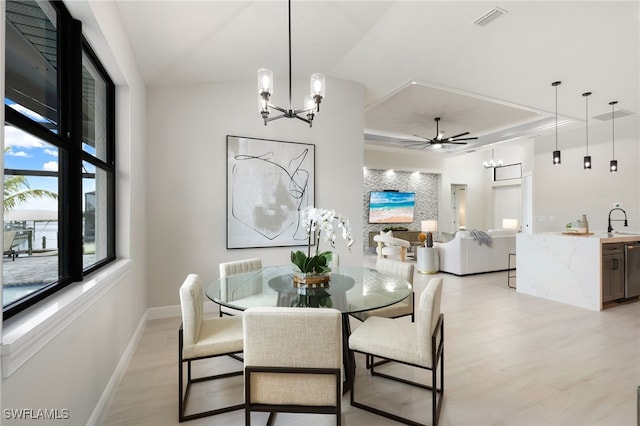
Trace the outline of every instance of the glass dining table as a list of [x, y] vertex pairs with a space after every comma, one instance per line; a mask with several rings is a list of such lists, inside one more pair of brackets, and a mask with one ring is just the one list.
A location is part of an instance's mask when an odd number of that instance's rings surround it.
[[330, 283], [325, 287], [299, 287], [294, 285], [293, 276], [296, 268], [292, 265], [265, 266], [259, 270], [236, 274], [220, 278], [207, 285], [206, 292], [208, 298], [221, 306], [241, 311], [251, 307], [327, 307], [339, 310], [342, 314], [343, 360], [345, 371], [344, 392], [351, 390], [355, 368], [354, 356], [348, 349], [348, 340], [350, 333], [349, 314], [367, 311], [391, 305], [407, 298], [412, 292], [412, 285], [403, 278], [382, 273], [370, 268], [347, 266], [332, 267]]

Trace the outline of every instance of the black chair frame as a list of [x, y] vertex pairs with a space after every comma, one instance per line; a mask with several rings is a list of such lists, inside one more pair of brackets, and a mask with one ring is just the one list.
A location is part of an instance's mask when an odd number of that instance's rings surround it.
[[[282, 367], [254, 366], [245, 366], [245, 426], [250, 426], [251, 422], [251, 412], [270, 412], [269, 417], [267, 422], [267, 426], [272, 426], [278, 412], [295, 413], [336, 414], [336, 425], [341, 426], [341, 401], [342, 395], [341, 388], [342, 384], [341, 369], [337, 368]], [[252, 403], [250, 398], [251, 392], [251, 375], [254, 373], [293, 374], [310, 374], [333, 375], [336, 383], [336, 406], [330, 406], [297, 405], [281, 404], [272, 404]]]
[[[413, 386], [432, 391], [432, 425], [437, 426], [440, 415], [444, 393], [444, 315], [440, 314], [433, 333], [431, 337], [432, 341], [432, 368], [428, 368], [423, 366], [391, 359], [374, 354], [367, 353], [359, 351], [352, 351], [364, 354], [371, 375], [385, 378]], [[431, 386], [376, 371], [375, 367], [382, 363], [394, 362], [418, 368], [430, 370], [432, 373], [432, 381]], [[350, 404], [355, 407], [365, 410], [401, 423], [413, 426], [426, 426], [426, 424], [417, 422], [413, 420], [355, 401], [355, 377], [352, 390], [351, 388], [350, 400]], [[440, 388], [437, 388], [437, 376], [438, 368], [440, 371]], [[383, 360], [377, 363], [373, 363], [373, 357], [377, 357]]]
[[[179, 346], [178, 344], [179, 358], [179, 422], [182, 422], [228, 412], [244, 408], [244, 403], [234, 405], [191, 414], [185, 414], [187, 402], [191, 384], [212, 380], [227, 378], [235, 376], [239, 376], [243, 374], [243, 370], [234, 371], [227, 373], [220, 374], [202, 377], [192, 378], [191, 373], [191, 362], [200, 360], [213, 358], [221, 356], [229, 356], [241, 362], [244, 361], [237, 354], [241, 352], [233, 352], [187, 359], [183, 359], [182, 355], [183, 345], [183, 327], [181, 323], [179, 330]], [[187, 379], [186, 388], [183, 392], [184, 371], [183, 373], [184, 363], [187, 363]]]

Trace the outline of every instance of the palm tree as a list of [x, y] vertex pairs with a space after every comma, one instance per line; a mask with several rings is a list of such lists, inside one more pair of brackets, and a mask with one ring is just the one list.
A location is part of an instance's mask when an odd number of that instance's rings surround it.
[[[47, 190], [37, 189], [31, 189], [26, 176], [20, 175], [5, 175], [3, 191], [4, 195], [4, 211], [5, 213], [16, 208], [19, 205], [31, 199], [45, 198], [49, 198], [57, 200], [58, 196], [56, 193]], [[10, 151], [10, 147], [5, 147], [4, 152]]]
[[26, 177], [21, 175], [4, 176], [4, 211], [5, 213], [15, 208], [19, 205], [31, 199], [46, 198], [57, 199], [58, 195], [55, 193], [47, 190], [37, 189], [31, 189], [28, 181]]

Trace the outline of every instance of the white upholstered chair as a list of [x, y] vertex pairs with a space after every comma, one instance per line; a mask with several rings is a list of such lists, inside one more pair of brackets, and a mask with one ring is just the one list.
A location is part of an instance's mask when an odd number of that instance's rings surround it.
[[[371, 376], [377, 376], [430, 390], [432, 394], [432, 425], [436, 426], [439, 419], [444, 393], [444, 316], [440, 310], [442, 287], [442, 278], [432, 278], [421, 295], [415, 324], [408, 322], [379, 317], [370, 317], [349, 336], [349, 350], [364, 354], [367, 358], [372, 357], [380, 358], [414, 367], [431, 371], [431, 384], [426, 384], [408, 380], [376, 370], [375, 364], [370, 369]], [[356, 385], [355, 378], [350, 398], [351, 405], [406, 424], [417, 425], [421, 424], [414, 420], [356, 401]], [[438, 381], [438, 368], [440, 372]]]
[[268, 424], [272, 423], [277, 412], [331, 414], [336, 416], [336, 424], [341, 426], [342, 370], [342, 323], [341, 314], [338, 310], [325, 308], [308, 308], [267, 307], [246, 309], [243, 317], [244, 322], [245, 408], [245, 425], [249, 426], [251, 422], [251, 411], [270, 412]]
[[375, 235], [373, 240], [377, 242], [376, 251], [379, 257], [385, 258], [389, 256], [399, 256], [400, 260], [404, 262], [406, 258], [407, 251], [410, 247], [410, 243], [408, 241], [385, 234]]
[[[415, 293], [412, 291], [410, 295], [405, 299], [390, 306], [358, 313], [352, 315], [362, 321], [371, 316], [377, 316], [389, 318], [397, 318], [410, 315], [413, 323], [415, 319], [414, 306]], [[401, 277], [407, 281], [413, 286], [414, 272], [415, 266], [413, 263], [403, 262], [392, 259], [378, 258], [376, 261], [376, 270], [382, 273]]]
[[[239, 370], [210, 376], [193, 378], [191, 372], [192, 362], [214, 357], [229, 355], [234, 357], [243, 350], [242, 317], [227, 317], [203, 319], [204, 291], [199, 276], [195, 274], [189, 274], [180, 288], [180, 298], [182, 314], [182, 323], [179, 330], [179, 422], [222, 413], [243, 408], [243, 403], [190, 414], [186, 414], [186, 407], [189, 395], [190, 387], [194, 383], [242, 375], [243, 371]], [[187, 378], [186, 389], [184, 385], [184, 363], [187, 363]]]
[[[261, 270], [262, 268], [262, 262], [260, 258], [250, 258], [237, 261], [225, 262], [219, 264], [219, 276], [222, 278], [232, 275], [247, 272]], [[221, 283], [221, 296], [225, 299], [230, 300], [234, 300], [255, 294], [261, 291], [262, 283], [257, 281], [253, 285], [245, 287], [242, 294], [237, 291], [229, 293], [224, 279]], [[224, 308], [220, 305], [219, 315], [233, 315], [238, 313], [230, 308]]]

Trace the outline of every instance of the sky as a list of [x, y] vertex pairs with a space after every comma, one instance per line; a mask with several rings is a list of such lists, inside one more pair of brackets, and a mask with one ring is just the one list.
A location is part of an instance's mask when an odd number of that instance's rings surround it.
[[[4, 131], [5, 146], [4, 169], [11, 169], [47, 171], [58, 171], [58, 165], [59, 149], [23, 131], [16, 127], [5, 124]], [[46, 177], [28, 176], [27, 180], [31, 189], [41, 189], [58, 193], [58, 179], [54, 177]], [[49, 198], [42, 198], [28, 201], [20, 205], [17, 209], [51, 210], [58, 211], [57, 201]], [[21, 106], [5, 98], [5, 103], [19, 112], [39, 122], [47, 122], [44, 118]], [[85, 179], [83, 186], [83, 191], [93, 191], [95, 187], [93, 180]], [[89, 170], [84, 170], [90, 172], [96, 171], [93, 167]]]

